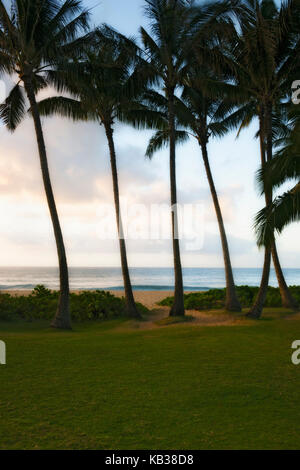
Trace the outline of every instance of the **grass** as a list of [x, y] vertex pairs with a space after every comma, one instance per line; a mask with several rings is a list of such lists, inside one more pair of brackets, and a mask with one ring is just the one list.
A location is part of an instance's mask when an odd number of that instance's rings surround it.
[[159, 326], [167, 326], [177, 324], [188, 323], [193, 321], [193, 317], [188, 315], [184, 315], [186, 316], [178, 316], [166, 317], [160, 320], [155, 321], [155, 324]]
[[291, 343], [299, 337], [299, 320], [287, 315], [285, 310], [268, 310], [260, 322], [246, 320], [234, 326], [201, 327], [186, 323], [151, 329], [127, 329], [125, 319], [98, 323], [77, 324], [72, 332], [53, 331], [43, 322], [0, 323], [0, 339], [5, 341], [7, 346], [7, 366], [0, 366], [1, 381], [0, 400], [0, 449], [238, 449], [300, 449], [300, 408], [298, 402], [300, 383], [300, 368], [291, 363]]

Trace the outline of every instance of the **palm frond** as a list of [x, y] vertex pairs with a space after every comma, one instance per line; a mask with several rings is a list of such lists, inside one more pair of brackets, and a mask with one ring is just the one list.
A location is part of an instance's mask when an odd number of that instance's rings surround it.
[[119, 121], [133, 126], [137, 129], [160, 129], [165, 126], [165, 117], [162, 113], [158, 111], [152, 110], [145, 106], [141, 103], [136, 103], [132, 102], [127, 106], [121, 106], [116, 109], [115, 115]]
[[0, 116], [4, 123], [10, 131], [14, 131], [20, 123], [25, 115], [26, 112], [25, 99], [23, 88], [17, 83], [10, 92], [4, 103], [0, 105]]
[[85, 108], [81, 102], [71, 98], [63, 97], [52, 97], [40, 101], [38, 104], [40, 114], [43, 116], [48, 116], [57, 115], [71, 119], [74, 121], [80, 121], [97, 120], [98, 116], [91, 110]]
[[[156, 132], [154, 136], [150, 139], [145, 155], [150, 159], [152, 159], [154, 155], [157, 151], [161, 150], [169, 145], [169, 133], [168, 128], [164, 130], [160, 130]], [[184, 143], [189, 139], [189, 134], [185, 131], [175, 131], [175, 139], [177, 144]]]
[[263, 209], [256, 215], [255, 222], [255, 229], [257, 240], [259, 246], [265, 245], [266, 246], [271, 244], [274, 239], [274, 232], [281, 233], [286, 226], [293, 222], [300, 220], [300, 182], [293, 189], [276, 198], [271, 205]]

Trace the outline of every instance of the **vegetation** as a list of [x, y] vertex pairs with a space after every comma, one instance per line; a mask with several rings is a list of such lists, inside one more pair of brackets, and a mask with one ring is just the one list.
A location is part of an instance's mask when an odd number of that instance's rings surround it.
[[[69, 284], [67, 260], [63, 237], [55, 201], [49, 172], [46, 148], [40, 116], [36, 100], [36, 94], [50, 86], [58, 87], [60, 69], [64, 69], [71, 59], [79, 56], [83, 48], [90, 40], [92, 36], [88, 33], [89, 25], [89, 13], [83, 9], [81, 0], [67, 0], [62, 2], [54, 0], [34, 1], [24, 0], [12, 2], [10, 14], [1, 0], [0, 5], [0, 63], [1, 71], [12, 75], [17, 74], [18, 82], [11, 90], [5, 102], [0, 109], [0, 116], [10, 131], [14, 131], [26, 114], [26, 95], [30, 106], [31, 113], [34, 123], [44, 186], [55, 237], [59, 264], [60, 280], [60, 292], [56, 314], [52, 326], [67, 329], [71, 328], [69, 305]], [[85, 32], [84, 36], [79, 35]]]
[[243, 319], [234, 326], [196, 327], [189, 323], [152, 329], [131, 329], [121, 320], [84, 324], [75, 324], [73, 333], [47, 329], [47, 322], [10, 324], [0, 324], [1, 336], [9, 350], [9, 365], [1, 368], [1, 410], [0, 449], [7, 449], [233, 449], [299, 449], [299, 427], [300, 411], [297, 405], [300, 385], [299, 369], [291, 363], [291, 345], [299, 326], [299, 320], [285, 319], [286, 309], [277, 314], [267, 308], [262, 321], [256, 322]]
[[[278, 108], [286, 107], [286, 102], [290, 100], [292, 78], [299, 72], [298, 52], [299, 42], [299, 3], [295, 1], [283, 2], [278, 10], [274, 1], [259, 1], [245, 0], [248, 13], [248, 18], [242, 22], [242, 32], [235, 31], [229, 41], [229, 46], [226, 50], [226, 63], [231, 70], [234, 86], [228, 88], [228, 96], [233, 95], [231, 100], [234, 105], [234, 111], [227, 121], [227, 125], [239, 126], [239, 131], [249, 125], [254, 118], [258, 119], [259, 125], [258, 135], [260, 139], [260, 161], [262, 170], [273, 158], [273, 149], [276, 133], [281, 132], [282, 122]], [[262, 312], [269, 280], [271, 258], [272, 257], [284, 305], [291, 308], [297, 307], [296, 303], [289, 291], [283, 274], [274, 240], [271, 245], [266, 246], [262, 279], [259, 291], [249, 315], [255, 318], [259, 318]], [[267, 207], [272, 204], [273, 195], [271, 188], [263, 188]]]
[[[300, 287], [286, 285], [276, 246], [276, 238], [288, 224], [299, 220], [300, 209], [299, 132], [299, 108], [291, 104], [291, 84], [300, 79], [300, 0], [282, 1], [279, 8], [274, 0], [219, 0], [204, 2], [189, 0], [144, 0], [144, 12], [148, 20], [148, 28], [141, 28], [137, 43], [105, 25], [90, 30], [90, 12], [85, 10], [81, 0], [0, 0], [0, 73], [9, 75], [16, 82], [0, 107], [0, 120], [13, 132], [28, 114], [33, 119], [43, 182], [55, 238], [59, 265], [60, 291], [55, 293], [40, 284], [28, 296], [0, 293], [0, 318], [1, 340], [6, 342], [9, 359], [7, 366], [1, 366], [0, 449], [299, 449], [299, 409], [297, 405], [300, 377], [291, 361], [291, 346], [299, 327], [299, 315], [293, 314], [300, 304]], [[56, 114], [74, 120], [95, 121], [104, 127], [109, 151], [125, 297], [120, 298], [103, 291], [70, 293], [67, 256], [48, 165], [48, 159], [41, 117]], [[169, 308], [170, 317], [161, 318], [162, 309], [151, 311], [134, 301], [120, 208], [119, 179], [114, 130], [118, 122], [156, 130], [145, 152], [149, 158], [163, 146], [169, 146], [170, 203], [175, 286], [174, 295], [163, 300], [160, 305]], [[260, 145], [260, 167], [257, 178], [260, 192], [265, 198], [265, 206], [254, 219], [258, 245], [265, 251], [262, 280], [259, 287], [235, 286], [224, 220], [210, 164], [208, 145], [212, 137], [223, 137], [229, 130], [246, 128], [255, 119], [258, 137]], [[179, 234], [176, 159], [177, 145], [186, 141], [191, 135], [198, 141], [219, 227], [226, 277], [226, 288], [184, 295]], [[272, 259], [280, 288], [268, 287]], [[40, 101], [39, 93], [52, 88], [58, 95]], [[274, 193], [288, 182], [294, 184], [281, 195]], [[185, 315], [187, 309], [202, 312]], [[201, 318], [209, 319], [206, 328]], [[215, 320], [225, 318], [223, 325]]]
[[[189, 139], [189, 136], [196, 138], [199, 144], [217, 218], [222, 246], [224, 261], [226, 285], [226, 309], [229, 311], [241, 311], [241, 307], [237, 298], [232, 267], [228, 242], [221, 208], [210, 164], [208, 153], [208, 143], [211, 136], [220, 137], [226, 133], [228, 129], [222, 122], [222, 117], [219, 116], [221, 107], [224, 107], [222, 100], [218, 99], [217, 95], [210, 97], [204, 94], [202, 88], [203, 84], [209, 76], [209, 71], [205, 70], [201, 66], [201, 70], [192, 67], [184, 81], [185, 85], [181, 97], [176, 97], [175, 106], [176, 123], [177, 125], [175, 137], [177, 143], [182, 143]], [[152, 158], [155, 152], [163, 147], [168, 140], [168, 129], [166, 118], [160, 129], [150, 140], [146, 153], [149, 158]], [[160, 96], [152, 92], [148, 99], [165, 115], [167, 110], [167, 101]], [[223, 114], [226, 114], [226, 105]]]
[[[89, 12], [84, 10], [80, 0], [55, 1], [21, 0], [12, 2], [10, 11], [0, 0], [0, 71], [19, 78], [0, 109], [0, 116], [10, 131], [14, 131], [29, 109], [34, 122], [44, 185], [55, 236], [59, 263], [60, 287], [57, 312], [51, 326], [71, 329], [67, 256], [51, 182], [40, 115], [59, 114], [74, 120], [95, 120], [105, 128], [109, 151], [127, 312], [134, 317], [139, 316], [133, 297], [120, 206], [117, 158], [113, 131], [116, 121], [126, 122], [138, 128], [149, 128], [157, 130], [145, 152], [150, 156], [163, 145], [169, 145], [170, 189], [173, 252], [175, 281], [174, 299], [169, 315], [176, 317], [185, 315], [177, 207], [176, 145], [185, 141], [190, 134], [198, 139], [218, 222], [226, 276], [226, 308], [231, 311], [241, 311], [236, 292], [225, 226], [216, 187], [211, 170], [207, 145], [211, 136], [222, 136], [231, 129], [244, 129], [254, 118], [258, 123], [257, 136], [260, 140], [261, 191], [265, 196], [266, 206], [257, 217], [258, 242], [265, 245], [265, 257], [261, 284], [249, 314], [254, 318], [260, 318], [266, 298], [272, 257], [278, 280], [282, 303], [285, 307], [297, 309], [299, 305], [286, 284], [277, 251], [274, 233], [280, 233], [286, 225], [299, 218], [299, 172], [289, 169], [298, 165], [299, 141], [295, 136], [298, 128], [291, 116], [291, 86], [300, 73], [299, 53], [300, 37], [298, 0], [283, 1], [279, 8], [273, 0], [222, 0], [198, 3], [191, 0], [145, 0], [144, 11], [149, 21], [149, 31], [141, 27], [139, 45], [106, 25], [90, 31]], [[290, 178], [297, 184], [286, 194], [273, 200], [273, 190]], [[61, 94], [37, 104], [37, 94], [51, 85]], [[275, 175], [279, 167], [286, 169], [285, 174]], [[275, 146], [278, 152], [273, 159]]]
[[[150, 20], [151, 34], [141, 27], [141, 37], [146, 59], [145, 73], [149, 78], [150, 83], [159, 86], [163, 94], [152, 88], [145, 96], [145, 101], [152, 109], [159, 108], [165, 114], [165, 122], [162, 122], [158, 132], [150, 141], [146, 154], [151, 158], [155, 151], [168, 143], [170, 151], [170, 175], [173, 251], [175, 278], [175, 287], [174, 302], [171, 307], [170, 316], [184, 316], [182, 271], [178, 233], [179, 233], [177, 207], [176, 158], [176, 142], [186, 141], [186, 134], [175, 127], [182, 118], [178, 104], [178, 91], [186, 82], [194, 65], [194, 55], [204, 48], [206, 59], [208, 58], [209, 43], [216, 41], [221, 24], [223, 28], [231, 14], [235, 12], [235, 2], [207, 3], [196, 6], [192, 1], [162, 0], [146, 0], [146, 13]], [[227, 306], [229, 310], [239, 311], [240, 307], [236, 297], [227, 241], [220, 208], [208, 163], [208, 159], [205, 153], [206, 169], [213, 198], [219, 224], [224, 256], [228, 293]], [[198, 118], [198, 112], [203, 116], [208, 114], [201, 106], [201, 110], [193, 108], [192, 113], [184, 112], [185, 127], [193, 128], [197, 119], [197, 139], [200, 132], [207, 137], [207, 129]], [[196, 68], [196, 74], [201, 74], [201, 66]], [[199, 105], [199, 102], [193, 104]]]
[[[29, 296], [16, 296], [0, 293], [0, 320], [12, 321], [27, 320], [25, 321], [42, 320], [51, 320], [59, 296], [58, 292], [53, 292], [41, 285], [35, 288]], [[71, 317], [74, 322], [82, 322], [94, 320], [110, 320], [116, 318], [124, 318], [128, 317], [128, 312], [125, 299], [116, 297], [108, 292], [102, 291], [84, 291], [78, 294], [70, 293], [70, 303]], [[140, 304], [136, 304], [140, 316], [148, 312], [147, 308]]]
[[[296, 112], [290, 113], [288, 122], [287, 133], [281, 141], [283, 145], [272, 160], [266, 164], [266, 166], [258, 172], [257, 177], [258, 182], [263, 191], [265, 184], [273, 190], [280, 188], [284, 183], [295, 180], [300, 180], [300, 114], [297, 108]], [[267, 245], [273, 242], [274, 238], [274, 231], [280, 234], [289, 223], [299, 220], [300, 210], [299, 198], [300, 196], [300, 186], [298, 181], [297, 184], [283, 194], [276, 197], [272, 204], [261, 210], [256, 217], [256, 229], [258, 245]]]
[[172, 226], [172, 236], [175, 282], [174, 302], [170, 312], [170, 316], [184, 316], [182, 268], [178, 235], [177, 192], [176, 167], [175, 113], [174, 109], [175, 91], [180, 84], [182, 72], [186, 62], [187, 55], [190, 51], [191, 39], [193, 33], [191, 13], [187, 1], [156, 1], [146, 0], [145, 10], [151, 25], [151, 32], [149, 33], [141, 27], [141, 37], [145, 53], [147, 58], [145, 71], [149, 81], [163, 88], [167, 104], [168, 137], [170, 150], [169, 166], [170, 170], [170, 191]]
[[[184, 298], [185, 308], [188, 310], [199, 310], [224, 309], [226, 305], [226, 289], [213, 289], [203, 292], [185, 294]], [[237, 286], [236, 288], [239, 301], [243, 308], [250, 308], [253, 304], [254, 301], [257, 296], [259, 289], [258, 287], [242, 286]], [[269, 286], [267, 292], [265, 303], [265, 307], [279, 308], [282, 307], [282, 300], [279, 289]], [[293, 296], [300, 302], [300, 286], [291, 286], [290, 289]], [[171, 305], [173, 300], [171, 296], [160, 302], [160, 305], [165, 306]]]
[[107, 27], [104, 27], [96, 33], [98, 38], [97, 46], [86, 48], [84, 56], [80, 63], [80, 73], [75, 83], [73, 77], [67, 71], [60, 77], [65, 89], [71, 94], [72, 98], [62, 96], [45, 99], [39, 103], [39, 109], [42, 115], [48, 116], [55, 114], [71, 118], [75, 121], [82, 120], [92, 120], [104, 126], [109, 150], [113, 185], [113, 189], [123, 277], [126, 303], [128, 314], [135, 318], [140, 316], [135, 304], [130, 277], [120, 204], [120, 196], [116, 153], [113, 133], [116, 120], [134, 121], [135, 125], [145, 118], [145, 111], [134, 109], [134, 99], [138, 93], [138, 89], [134, 80], [134, 65], [137, 48], [130, 41], [120, 37]]

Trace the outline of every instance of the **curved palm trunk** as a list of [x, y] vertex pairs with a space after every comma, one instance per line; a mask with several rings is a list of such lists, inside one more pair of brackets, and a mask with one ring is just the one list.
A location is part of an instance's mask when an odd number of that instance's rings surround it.
[[[278, 283], [283, 306], [292, 309], [297, 310], [299, 306], [297, 302], [293, 297], [287, 285], [280, 262], [275, 241], [271, 245], [271, 252], [273, 263], [275, 270]], [[268, 122], [266, 126], [268, 134], [267, 135], [268, 142], [267, 149], [267, 160], [271, 161], [273, 157], [272, 129], [272, 109], [270, 105], [266, 108], [267, 110], [267, 116]], [[261, 141], [261, 163], [263, 168], [266, 162], [266, 158], [264, 145], [263, 138]], [[272, 191], [269, 193], [265, 192], [266, 207], [267, 206], [272, 203], [273, 198]]]
[[288, 287], [281, 267], [276, 246], [275, 242], [274, 242], [271, 249], [273, 262], [278, 282], [281, 296], [282, 302], [283, 307], [289, 308], [294, 310], [298, 310], [299, 306], [296, 300], [292, 295]]
[[214, 205], [218, 222], [222, 246], [224, 261], [226, 280], [226, 309], [231, 311], [241, 312], [241, 306], [239, 301], [237, 297], [233, 274], [227, 238], [222, 214], [213, 178], [210, 166], [206, 144], [202, 143], [201, 145], [203, 159], [207, 176]]
[[266, 298], [269, 281], [270, 270], [271, 260], [271, 250], [268, 248], [266, 248], [265, 251], [263, 271], [261, 282], [258, 294], [256, 298], [253, 306], [247, 315], [248, 317], [256, 319], [260, 318], [262, 313]]
[[124, 237], [122, 221], [120, 207], [119, 190], [117, 166], [116, 161], [116, 156], [113, 135], [113, 130], [110, 124], [104, 124], [109, 147], [112, 174], [113, 184], [113, 188], [115, 204], [117, 224], [121, 258], [121, 262], [123, 278], [125, 293], [125, 298], [127, 311], [130, 316], [136, 318], [140, 318], [140, 315], [137, 309], [134, 298], [132, 288], [129, 271], [127, 257], [126, 249], [126, 245]]
[[[261, 316], [266, 298], [267, 294], [268, 286], [269, 282], [271, 259], [271, 250], [269, 247], [265, 247], [264, 263], [263, 268], [263, 272], [261, 282], [258, 293], [253, 306], [249, 312], [247, 316], [253, 318], [257, 319]], [[266, 162], [266, 149], [267, 151], [267, 159], [272, 153], [272, 126], [271, 129], [271, 133], [265, 131], [272, 125], [271, 118], [271, 114], [267, 115], [263, 106], [260, 112], [259, 118], [260, 128], [260, 140], [261, 162], [262, 168]], [[270, 200], [272, 199], [272, 195], [265, 192], [266, 205], [268, 205]], [[265, 138], [266, 134], [268, 136], [267, 141], [267, 149], [265, 143]]]
[[170, 312], [170, 316], [185, 316], [184, 301], [183, 279], [180, 251], [179, 239], [178, 224], [177, 201], [176, 170], [176, 154], [175, 131], [174, 93], [172, 92], [168, 97], [169, 111], [170, 152], [170, 179], [171, 195], [172, 217], [172, 230], [173, 252], [175, 279], [174, 302]]
[[54, 231], [59, 262], [60, 284], [60, 293], [58, 306], [56, 314], [52, 323], [52, 327], [64, 329], [71, 329], [71, 320], [69, 304], [69, 281], [67, 261], [64, 243], [58, 215], [52, 188], [47, 160], [47, 156], [40, 117], [36, 100], [34, 89], [30, 78], [24, 78], [24, 85], [30, 103], [35, 129], [38, 146], [39, 154], [44, 186]]

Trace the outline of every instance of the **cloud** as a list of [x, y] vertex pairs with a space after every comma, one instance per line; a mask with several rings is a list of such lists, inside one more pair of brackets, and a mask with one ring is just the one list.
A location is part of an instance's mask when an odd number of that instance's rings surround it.
[[[100, 215], [102, 205], [110, 203], [112, 216], [115, 225], [114, 205], [109, 153], [105, 133], [97, 123], [75, 123], [59, 118], [43, 119], [43, 126], [47, 148], [50, 171], [70, 262], [79, 265], [120, 264], [118, 240], [102, 240], [98, 232], [102, 222]], [[27, 117], [14, 134], [10, 134], [2, 127], [0, 131], [0, 201], [2, 245], [0, 249], [1, 264], [57, 264], [56, 252], [52, 228], [45, 196], [32, 120]], [[117, 125], [114, 133], [116, 146], [121, 198], [130, 206], [144, 205], [145, 210], [149, 211], [152, 205], [165, 205], [164, 225], [170, 233], [170, 215], [168, 207], [170, 202], [169, 161], [168, 150], [158, 153], [151, 162], [144, 157], [145, 149], [151, 132], [139, 132], [127, 126]], [[193, 244], [191, 240], [181, 241], [183, 264], [188, 265], [215, 266], [223, 264], [221, 246], [215, 212], [205, 173], [199, 157], [199, 149], [192, 144], [188, 144], [186, 152], [183, 147], [178, 153], [177, 166], [178, 200], [181, 205], [193, 205], [204, 209], [202, 223], [197, 226], [199, 237], [198, 244]], [[227, 231], [234, 265], [260, 265], [261, 257], [256, 247], [252, 230], [253, 215], [260, 204], [251, 188], [252, 181], [247, 172], [245, 161], [237, 161], [234, 173], [225, 168], [221, 159], [221, 166], [215, 165], [214, 171], [219, 198]], [[172, 244], [170, 239], [153, 240], [148, 236], [143, 240], [127, 240], [130, 263], [141, 266], [150, 265], [172, 265]], [[297, 235], [293, 232], [283, 248], [283, 259], [292, 265], [293, 253], [298, 252]], [[290, 247], [290, 254], [286, 251], [286, 246]]]

